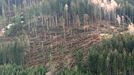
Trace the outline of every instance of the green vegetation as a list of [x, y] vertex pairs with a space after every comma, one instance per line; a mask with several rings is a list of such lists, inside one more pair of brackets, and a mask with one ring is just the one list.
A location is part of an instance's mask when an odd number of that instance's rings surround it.
[[0, 39], [0, 64], [15, 64], [19, 65], [23, 64], [24, 59], [23, 61], [24, 57], [24, 48], [28, 47], [27, 46], [27, 40], [23, 38], [27, 38], [23, 36], [18, 37], [20, 38], [16, 38], [12, 40], [10, 39], [5, 39], [5, 41], [2, 40], [4, 39]]
[[45, 66], [39, 66], [27, 68], [21, 67], [23, 66], [11, 65], [2, 65], [4, 66], [0, 66], [0, 75], [45, 75], [46, 71], [47, 70], [43, 67]]
[[[27, 44], [26, 36], [22, 35], [24, 36], [18, 36], [20, 37], [16, 38], [11, 41], [11, 40], [9, 39], [6, 39], [6, 43], [5, 41], [2, 40], [4, 39], [0, 39], [0, 75], [45, 75], [46, 71], [46, 68], [45, 67], [41, 65], [41, 66], [30, 67], [26, 68], [23, 66], [24, 62], [24, 48], [27, 48], [28, 42]], [[9, 42], [8, 40], [9, 40], [10, 40]]]
[[89, 50], [88, 58], [86, 62], [87, 63], [82, 62], [83, 58], [80, 56], [82, 56], [81, 54], [83, 53], [79, 53], [76, 55], [77, 59], [76, 63], [77, 65], [77, 69], [70, 70], [66, 69], [62, 70], [58, 75], [131, 75], [133, 74], [134, 62], [134, 37], [127, 34], [125, 35], [114, 36], [112, 39], [106, 40], [105, 39], [102, 43], [92, 46]]
[[11, 27], [10, 29], [6, 31], [5, 35], [8, 36], [12, 37], [17, 36], [25, 35], [24, 29], [22, 28], [24, 28], [22, 24], [16, 24], [16, 25]]

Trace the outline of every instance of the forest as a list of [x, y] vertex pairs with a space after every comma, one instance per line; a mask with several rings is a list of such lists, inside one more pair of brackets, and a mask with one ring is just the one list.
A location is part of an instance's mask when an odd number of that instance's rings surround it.
[[134, 0], [0, 0], [0, 75], [134, 75]]

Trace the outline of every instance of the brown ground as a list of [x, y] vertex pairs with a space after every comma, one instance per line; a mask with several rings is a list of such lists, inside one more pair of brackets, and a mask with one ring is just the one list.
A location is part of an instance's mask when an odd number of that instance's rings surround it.
[[56, 69], [61, 67], [61, 65], [63, 65], [67, 67], [71, 67], [74, 66], [74, 58], [73, 53], [74, 55], [75, 51], [81, 51], [86, 56], [88, 52], [88, 48], [92, 45], [97, 43], [101, 41], [100, 36], [99, 34], [103, 33], [107, 33], [110, 34], [118, 32], [118, 29], [116, 28], [110, 27], [113, 26], [109, 23], [103, 23], [106, 21], [102, 21], [92, 25], [88, 25], [86, 29], [85, 30], [84, 26], [77, 27], [73, 26], [69, 27], [69, 26], [65, 28], [66, 30], [64, 36], [64, 31], [60, 26], [58, 27], [53, 28], [53, 30], [46, 31], [42, 29], [40, 29], [44, 27], [39, 27], [41, 28], [36, 30], [38, 30], [35, 35], [35, 33], [28, 33], [30, 34], [29, 38], [30, 44], [30, 50], [29, 50], [26, 52], [25, 61], [26, 66], [33, 66], [43, 64], [50, 68], [50, 70], [52, 70], [51, 66], [55, 66]]

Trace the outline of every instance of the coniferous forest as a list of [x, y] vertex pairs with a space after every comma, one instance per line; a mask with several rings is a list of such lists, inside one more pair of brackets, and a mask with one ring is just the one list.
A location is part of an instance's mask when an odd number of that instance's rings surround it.
[[134, 75], [134, 0], [0, 0], [0, 75]]

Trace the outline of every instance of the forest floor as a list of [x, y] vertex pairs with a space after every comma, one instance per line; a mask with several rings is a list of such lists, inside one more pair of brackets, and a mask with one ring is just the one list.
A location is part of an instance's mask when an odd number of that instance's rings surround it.
[[[96, 44], [102, 40], [102, 38], [110, 36], [119, 32], [120, 32], [119, 29], [120, 31], [119, 27], [116, 27], [110, 23], [106, 23], [105, 21], [101, 21], [91, 25], [75, 27], [71, 26], [69, 28], [69, 26], [65, 28], [66, 30], [67, 31], [61, 30], [63, 29], [59, 27], [53, 28], [54, 29], [48, 31], [44, 31], [43, 27], [39, 27], [39, 28], [35, 35], [35, 33], [29, 33], [29, 35], [30, 49], [26, 51], [25, 60], [26, 67], [27, 66], [33, 66], [43, 64], [45, 65], [51, 70], [57, 69], [62, 67], [64, 63], [64, 66], [69, 68], [74, 67], [75, 60], [74, 53], [81, 51], [84, 55], [85, 56], [84, 58], [86, 59], [86, 55], [88, 54], [88, 50], [91, 45]], [[88, 28], [83, 28], [86, 27]]]

